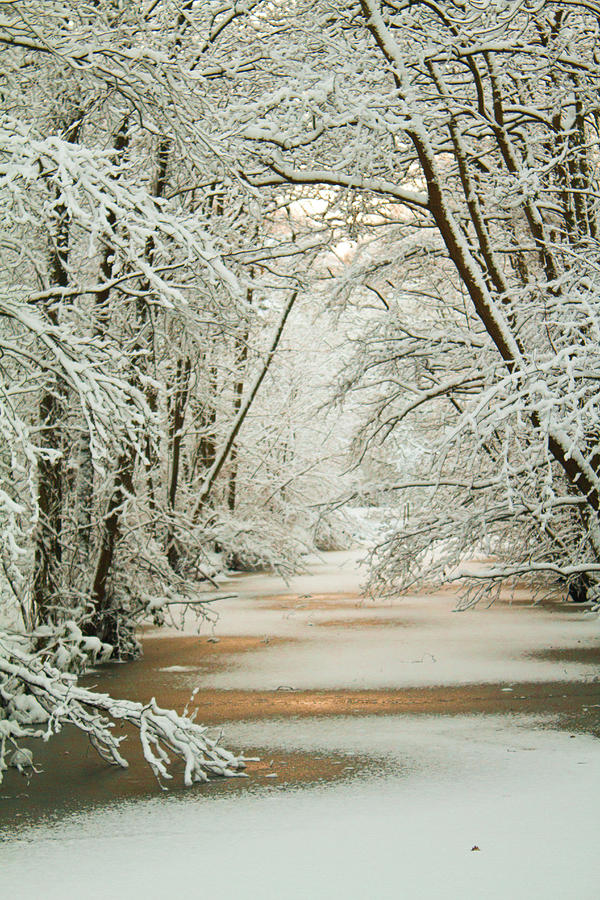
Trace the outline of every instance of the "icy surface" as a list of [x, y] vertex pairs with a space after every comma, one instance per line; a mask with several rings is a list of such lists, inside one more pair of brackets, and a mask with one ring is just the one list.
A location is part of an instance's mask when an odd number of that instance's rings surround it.
[[[224, 795], [217, 782], [198, 789], [57, 816], [3, 832], [0, 806], [0, 883], [2, 895], [21, 900], [88, 898], [151, 898], [208, 896], [218, 900], [398, 900], [532, 900], [597, 900], [600, 862], [594, 843], [600, 797], [600, 741], [590, 736], [557, 731], [551, 718], [491, 715], [467, 716], [398, 715], [259, 720], [222, 724], [228, 743], [279, 753], [361, 761], [335, 780], [290, 787], [283, 768], [269, 782], [250, 778], [235, 795]], [[195, 685], [256, 689], [281, 685], [359, 688], [496, 681], [507, 691], [520, 680], [598, 679], [595, 666], [537, 656], [536, 651], [597, 646], [598, 618], [572, 608], [536, 609], [503, 605], [454, 614], [452, 596], [408, 597], [398, 603], [373, 606], [355, 596], [360, 578], [353, 555], [328, 554], [326, 562], [288, 585], [273, 576], [236, 576], [225, 587], [235, 585], [240, 597], [225, 603], [216, 635], [264, 635], [265, 648], [232, 657], [232, 667], [206, 674], [174, 662], [161, 671]]]
[[[456, 595], [448, 594], [404, 596], [393, 602], [375, 603], [357, 596], [366, 571], [359, 565], [360, 553], [327, 553], [325, 562], [312, 561], [310, 573], [292, 579], [289, 584], [272, 575], [238, 575], [224, 584], [224, 589], [238, 591], [238, 599], [223, 601], [214, 635], [258, 635], [267, 641], [278, 637], [291, 640], [270, 647], [268, 653], [245, 655], [239, 665], [201, 677], [202, 688], [257, 690], [273, 690], [283, 685], [297, 689], [367, 688], [374, 689], [477, 683], [539, 682], [597, 678], [597, 666], [563, 659], [542, 659], [535, 655], [554, 647], [579, 649], [596, 644], [600, 633], [599, 616], [566, 604], [549, 609], [531, 606], [510, 607], [506, 602], [455, 612]], [[190, 673], [190, 687], [198, 683], [198, 673]], [[281, 603], [277, 593], [289, 598]]]
[[[23, 898], [122, 897], [212, 896], [218, 898], [290, 898], [451, 898], [474, 900], [597, 898], [600, 862], [590, 839], [596, 829], [600, 782], [600, 744], [592, 738], [537, 730], [524, 722], [519, 727], [498, 718], [412, 719], [400, 717], [329, 722], [270, 723], [273, 744], [321, 750], [376, 753], [386, 762], [379, 777], [377, 763], [363, 781], [282, 792], [276, 785], [230, 799], [210, 799], [210, 790], [125, 805], [71, 818], [58, 825], [27, 829], [0, 850], [3, 886], [7, 896]], [[240, 735], [252, 739], [252, 726], [238, 726]]]

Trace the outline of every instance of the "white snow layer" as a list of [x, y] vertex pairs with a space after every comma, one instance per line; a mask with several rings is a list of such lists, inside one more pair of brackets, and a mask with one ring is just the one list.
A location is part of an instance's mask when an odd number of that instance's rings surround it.
[[[338, 900], [404, 898], [411, 900], [532, 900], [597, 899], [600, 863], [593, 841], [597, 823], [600, 780], [600, 743], [592, 738], [538, 730], [523, 722], [520, 727], [495, 717], [338, 719], [324, 730], [320, 721], [270, 723], [272, 743], [323, 751], [378, 753], [386, 759], [361, 778], [345, 784], [281, 791], [273, 780], [268, 787], [233, 798], [211, 798], [209, 789], [74, 816], [58, 825], [29, 828], [0, 849], [3, 894], [17, 898], [150, 898], [207, 896], [230, 900]], [[253, 726], [239, 726], [239, 737], [251, 741]]]

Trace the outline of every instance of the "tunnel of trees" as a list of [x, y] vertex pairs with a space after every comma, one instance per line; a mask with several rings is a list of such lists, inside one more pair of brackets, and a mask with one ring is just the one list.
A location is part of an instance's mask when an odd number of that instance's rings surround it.
[[352, 538], [345, 508], [385, 509], [388, 525], [372, 552], [371, 590], [400, 591], [422, 579], [437, 580], [476, 545], [485, 547], [497, 561], [466, 581], [465, 606], [512, 578], [560, 582], [576, 600], [596, 600], [600, 565], [599, 284], [599, 6], [593, 2], [437, 2], [370, 0], [291, 2], [0, 0], [0, 530], [0, 769], [31, 762], [27, 738], [48, 736], [68, 722], [86, 731], [102, 756], [125, 766], [110, 722], [122, 719], [138, 727], [146, 758], [160, 777], [168, 775], [168, 753], [184, 760], [186, 784], [244, 766], [188, 717], [82, 689], [76, 675], [92, 662], [139, 653], [136, 629], [143, 620], [163, 621], [184, 605], [206, 618], [219, 591], [214, 576], [227, 567], [269, 567], [291, 573], [311, 546], [341, 546]]

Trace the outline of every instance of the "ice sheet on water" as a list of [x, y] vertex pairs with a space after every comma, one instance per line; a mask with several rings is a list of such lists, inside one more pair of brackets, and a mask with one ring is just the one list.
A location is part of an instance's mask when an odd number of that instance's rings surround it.
[[[258, 792], [211, 800], [209, 791], [132, 804], [76, 817], [51, 830], [45, 826], [27, 831], [0, 850], [4, 890], [25, 900], [80, 897], [83, 883], [89, 900], [110, 896], [157, 897], [201, 893], [225, 900], [300, 900], [352, 900], [363, 897], [462, 900], [527, 900], [531, 898], [596, 900], [600, 865], [586, 835], [595, 833], [600, 765], [600, 743], [591, 738], [538, 730], [524, 723], [519, 728], [500, 719], [466, 718], [447, 720], [426, 717], [421, 719], [347, 719], [324, 737], [318, 722], [286, 723], [282, 733], [277, 723], [270, 724], [273, 742], [303, 744], [308, 748], [367, 749], [398, 759], [397, 773], [333, 786], [281, 791], [274, 780]], [[102, 880], [90, 878], [90, 873], [102, 871]], [[416, 769], [403, 764], [412, 758]]]

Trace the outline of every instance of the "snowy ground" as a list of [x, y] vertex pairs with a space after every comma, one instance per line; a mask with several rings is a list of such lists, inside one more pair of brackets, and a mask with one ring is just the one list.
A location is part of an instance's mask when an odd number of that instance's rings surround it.
[[[544, 711], [543, 698], [534, 714], [486, 715], [340, 715], [267, 718], [256, 715], [224, 725], [228, 745], [263, 748], [279, 760], [295, 753], [349, 764], [332, 779], [324, 762], [322, 775], [294, 784], [283, 767], [241, 782], [229, 793], [217, 783], [196, 790], [99, 805], [68, 812], [52, 809], [19, 827], [12, 818], [0, 832], [0, 882], [3, 896], [14, 898], [156, 898], [182, 896], [261, 900], [387, 898], [468, 900], [544, 898], [595, 900], [599, 896], [600, 862], [594, 843], [600, 802], [600, 740], [586, 733], [571, 733]], [[453, 613], [451, 596], [413, 597], [391, 606], [362, 604], [354, 594], [359, 578], [350, 556], [327, 554], [327, 562], [291, 585], [263, 576], [237, 576], [240, 599], [227, 603], [216, 635], [264, 635], [259, 649], [243, 653], [210, 672], [189, 666], [164, 666], [156, 672], [185, 688], [188, 681], [227, 699], [227, 691], [274, 692], [283, 685], [301, 690], [396, 690], [422, 685], [497, 684], [498, 696], [521, 698], [522, 683], [572, 692], [575, 682], [594, 689], [599, 674], [592, 652], [600, 642], [597, 618], [561, 605], [546, 609], [499, 606], [470, 613]]]

